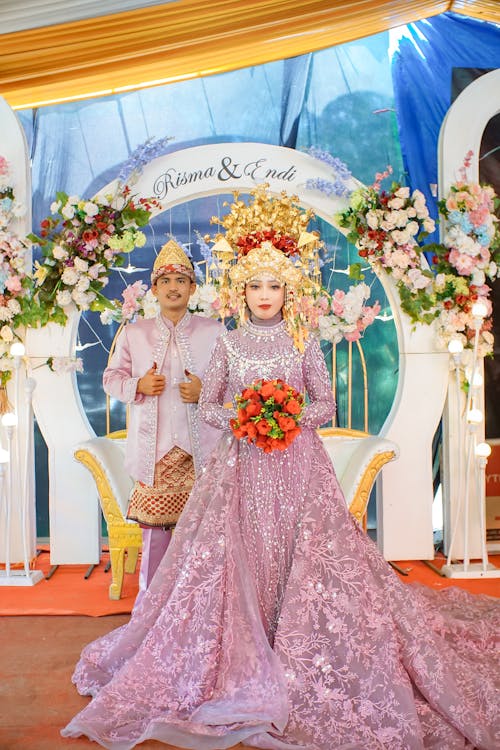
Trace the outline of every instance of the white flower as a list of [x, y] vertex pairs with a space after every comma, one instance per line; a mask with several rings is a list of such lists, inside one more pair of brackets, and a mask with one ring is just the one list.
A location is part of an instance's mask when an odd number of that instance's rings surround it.
[[81, 276], [77, 283], [75, 287], [75, 289], [81, 292], [85, 291], [89, 288], [90, 284], [90, 280], [88, 276]]
[[108, 325], [112, 323], [115, 319], [116, 314], [114, 310], [107, 308], [105, 310], [100, 313], [100, 320], [103, 325]]
[[368, 226], [372, 229], [377, 229], [379, 225], [379, 213], [382, 213], [372, 210], [370, 210], [366, 215], [366, 219]]
[[442, 291], [444, 288], [446, 283], [446, 279], [445, 274], [441, 273], [437, 274], [434, 280], [434, 287], [437, 292]]
[[66, 267], [61, 277], [61, 281], [69, 286], [72, 286], [76, 284], [79, 278], [79, 275], [73, 267]]
[[91, 300], [90, 296], [86, 293], [82, 292], [75, 288], [71, 294], [72, 298], [77, 306], [82, 310], [88, 310], [90, 305]]
[[99, 212], [99, 206], [98, 206], [94, 203], [90, 201], [89, 201], [84, 204], [83, 209], [86, 215], [90, 217], [92, 217], [96, 216]]
[[11, 320], [14, 314], [11, 309], [7, 306], [0, 306], [0, 321], [4, 321], [3, 322]]
[[13, 298], [12, 298], [7, 301], [7, 306], [14, 316], [15, 315], [21, 312], [21, 306], [17, 299]]
[[403, 230], [396, 230], [396, 229], [392, 231], [391, 235], [396, 244], [400, 245], [404, 245], [408, 243], [411, 239], [411, 235], [407, 228]]
[[397, 220], [398, 218], [396, 212], [385, 212], [383, 221], [381, 223], [381, 228], [386, 231], [390, 231], [396, 227]]
[[471, 283], [477, 286], [482, 286], [486, 280], [486, 276], [484, 272], [480, 269], [476, 267], [473, 271], [471, 277]]
[[87, 272], [89, 277], [95, 281], [98, 277], [100, 272], [106, 269], [104, 267], [101, 263], [96, 263], [89, 267]]
[[411, 221], [407, 224], [406, 229], [406, 231], [410, 233], [410, 235], [414, 236], [414, 235], [418, 234], [419, 230], [419, 224], [415, 221]]
[[58, 260], [63, 260], [67, 258], [69, 254], [68, 251], [59, 245], [55, 244], [53, 248], [52, 253], [53, 257]]
[[52, 357], [51, 360], [51, 369], [57, 374], [76, 371], [79, 372], [83, 372], [83, 361], [81, 358], [63, 357]]
[[88, 262], [81, 258], [77, 256], [74, 259], [74, 265], [77, 270], [81, 272], [87, 272], [89, 266]]
[[389, 208], [394, 209], [401, 209], [404, 205], [404, 200], [398, 197], [394, 197], [396, 198], [391, 199], [388, 203]]
[[70, 220], [74, 218], [75, 214], [75, 207], [68, 202], [62, 209], [61, 212], [64, 217]]
[[0, 336], [3, 340], [7, 342], [11, 342], [13, 340], [14, 336], [12, 329], [8, 325], [4, 325], [0, 330]]
[[432, 233], [435, 229], [435, 223], [433, 219], [431, 218], [425, 218], [423, 222], [423, 228], [425, 232]]
[[50, 210], [52, 214], [56, 214], [59, 210], [61, 207], [61, 201], [54, 201], [50, 206]]
[[144, 312], [144, 318], [152, 318], [156, 316], [159, 311], [159, 307], [158, 303], [156, 299], [149, 289], [142, 301], [142, 308]]
[[68, 306], [71, 302], [71, 294], [69, 290], [65, 290], [61, 291], [58, 291], [56, 295], [56, 301], [59, 306], [63, 307]]
[[414, 289], [425, 289], [433, 281], [423, 274], [419, 268], [412, 268], [407, 272], [407, 276], [411, 284]]
[[406, 186], [397, 189], [394, 194], [396, 197], [404, 199], [408, 199], [410, 195], [410, 188]]

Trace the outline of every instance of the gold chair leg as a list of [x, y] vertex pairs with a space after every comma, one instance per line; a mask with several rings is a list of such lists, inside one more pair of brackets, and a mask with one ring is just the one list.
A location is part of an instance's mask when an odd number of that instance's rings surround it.
[[138, 558], [139, 548], [137, 547], [127, 547], [127, 555], [125, 561], [125, 573], [135, 573]]
[[118, 600], [120, 599], [123, 582], [124, 572], [124, 557], [125, 549], [122, 547], [110, 547], [109, 551], [111, 564], [112, 582], [109, 588], [109, 598], [113, 600]]

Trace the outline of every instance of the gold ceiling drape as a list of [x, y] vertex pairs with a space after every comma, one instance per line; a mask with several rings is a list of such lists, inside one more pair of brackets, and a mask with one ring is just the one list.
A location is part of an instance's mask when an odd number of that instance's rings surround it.
[[0, 94], [15, 108], [37, 107], [56, 102], [89, 98], [238, 69], [303, 54], [366, 36], [450, 10], [490, 21], [500, 23], [500, 4], [497, 0], [360, 0], [243, 0], [178, 0], [174, 2], [86, 20], [0, 35]]

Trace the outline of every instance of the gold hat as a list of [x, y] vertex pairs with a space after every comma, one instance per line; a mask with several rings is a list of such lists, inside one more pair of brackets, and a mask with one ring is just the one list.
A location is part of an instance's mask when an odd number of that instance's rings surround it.
[[287, 328], [297, 347], [302, 350], [308, 334], [308, 324], [307, 311], [322, 291], [319, 251], [323, 244], [319, 239], [318, 233], [307, 232], [307, 226], [314, 215], [312, 209], [304, 210], [298, 204], [298, 196], [290, 196], [283, 192], [278, 196], [270, 196], [268, 184], [263, 184], [250, 191], [252, 197], [248, 204], [239, 199], [239, 193], [233, 193], [235, 200], [230, 206], [230, 212], [220, 219], [214, 216], [211, 221], [222, 226], [226, 231], [215, 236], [212, 251], [215, 262], [211, 267], [212, 276], [219, 289], [223, 316], [236, 312], [240, 322], [244, 322], [247, 314], [245, 295], [245, 286], [251, 280], [263, 275], [270, 275], [285, 285], [285, 299], [283, 315]]
[[170, 239], [161, 249], [154, 263], [151, 278], [152, 284], [156, 283], [159, 277], [167, 273], [180, 273], [189, 277], [193, 283], [195, 280], [194, 267], [183, 249], [174, 239]]

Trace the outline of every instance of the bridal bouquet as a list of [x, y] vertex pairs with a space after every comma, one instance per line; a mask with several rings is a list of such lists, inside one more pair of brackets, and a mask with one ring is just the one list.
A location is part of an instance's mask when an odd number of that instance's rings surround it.
[[246, 388], [235, 398], [238, 410], [237, 417], [229, 422], [236, 438], [244, 439], [260, 448], [266, 453], [270, 453], [274, 450], [285, 450], [293, 441], [301, 431], [299, 424], [304, 405], [304, 398], [298, 391], [280, 379], [266, 380], [261, 379]]

